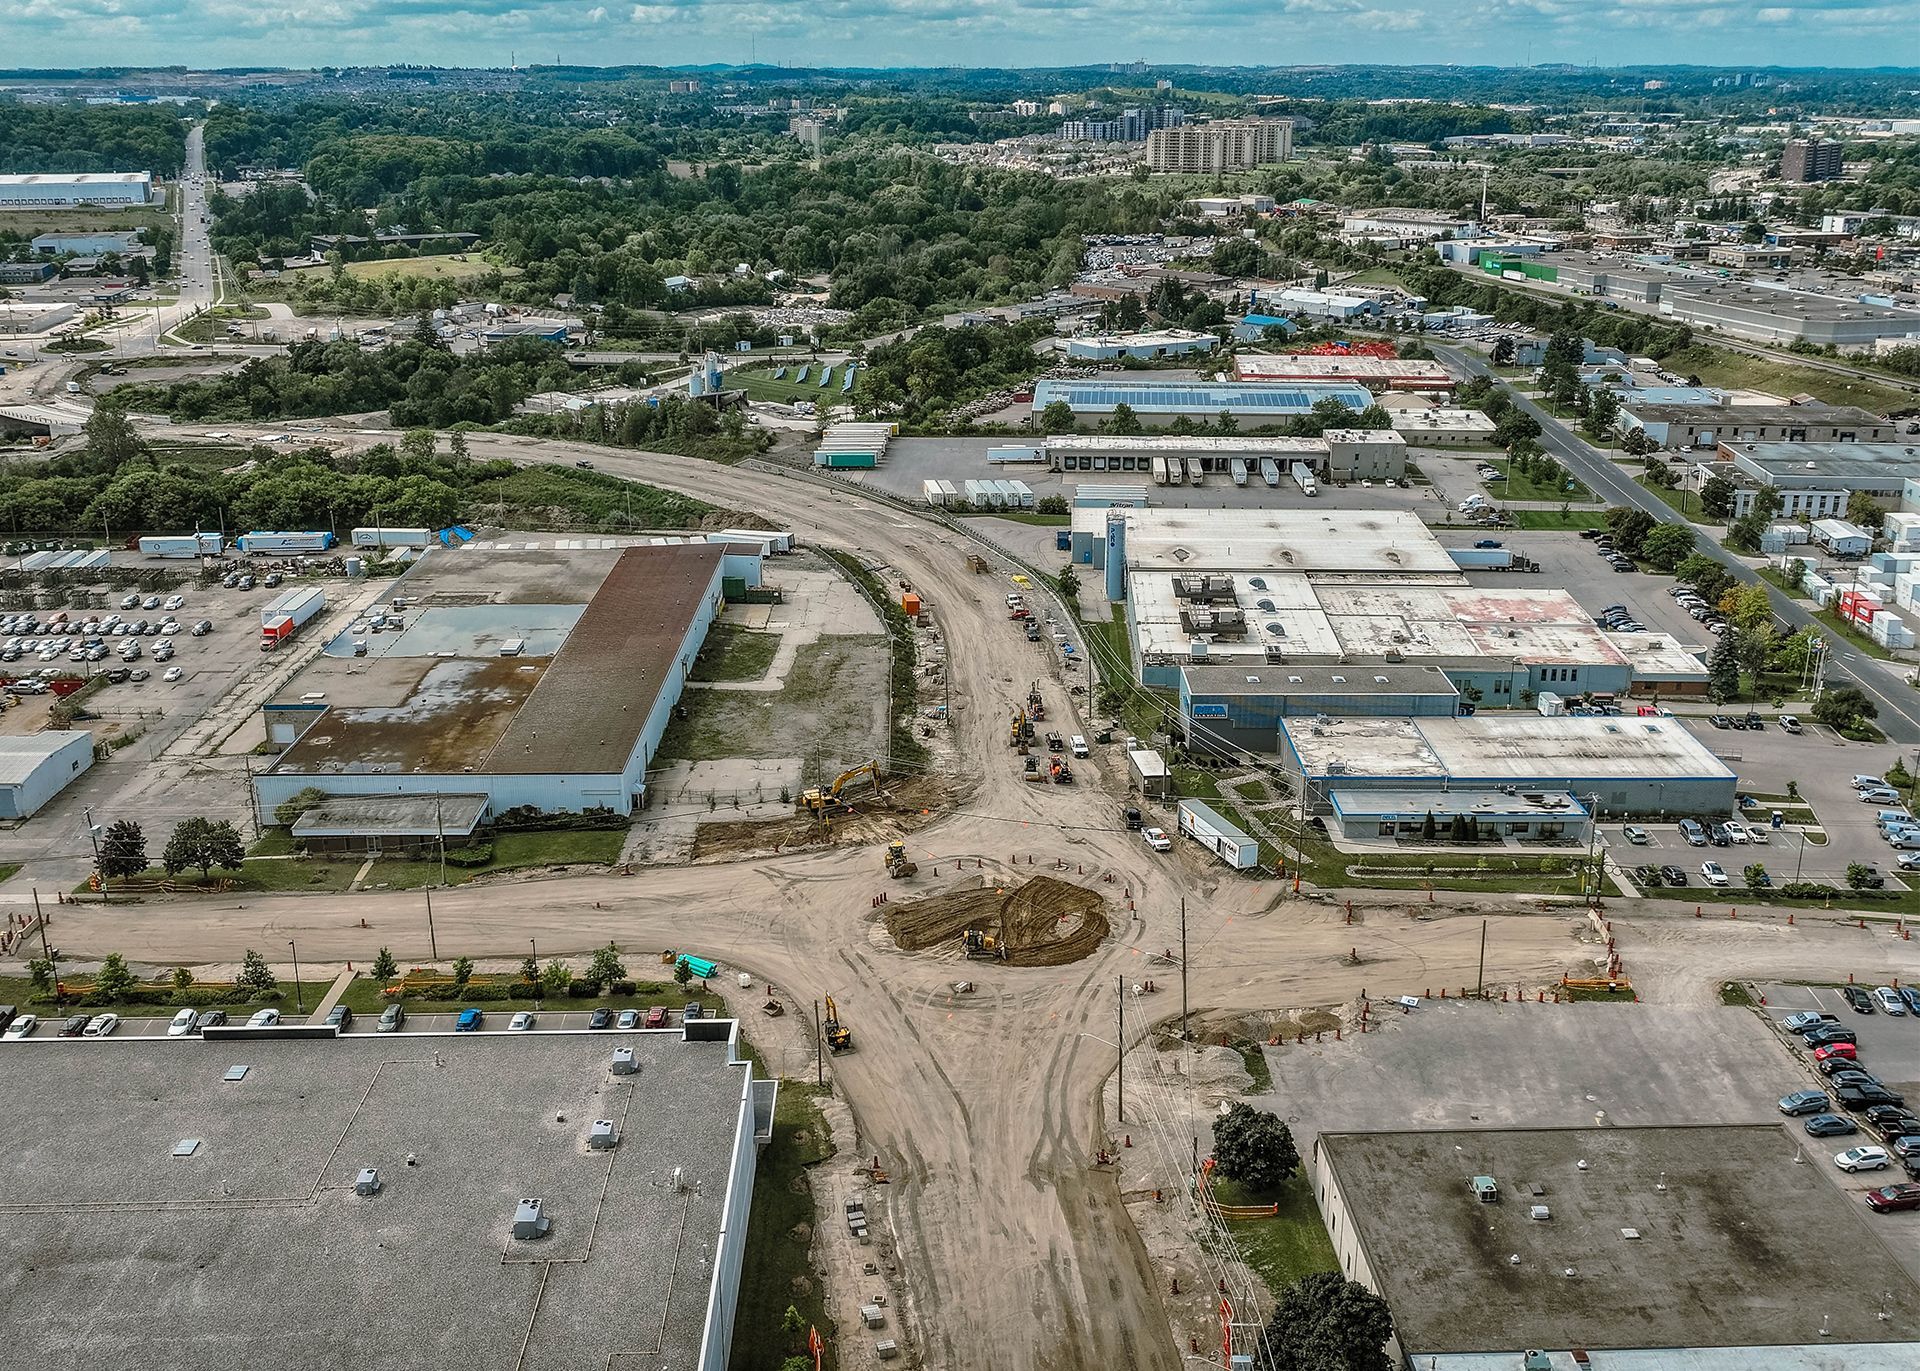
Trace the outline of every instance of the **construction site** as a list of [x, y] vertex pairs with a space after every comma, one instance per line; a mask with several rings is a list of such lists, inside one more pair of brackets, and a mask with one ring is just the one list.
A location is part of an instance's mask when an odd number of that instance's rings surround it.
[[978, 876], [947, 892], [886, 906], [885, 927], [897, 946], [907, 952], [928, 952], [1023, 967], [1065, 965], [1091, 955], [1109, 936], [1110, 925], [1102, 896], [1095, 890], [1042, 874], [1017, 883]]

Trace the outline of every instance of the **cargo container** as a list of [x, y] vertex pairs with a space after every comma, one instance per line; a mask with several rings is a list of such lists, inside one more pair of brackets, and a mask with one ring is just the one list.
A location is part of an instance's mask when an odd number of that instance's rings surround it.
[[763, 541], [770, 551], [777, 553], [789, 553], [793, 551], [795, 542], [794, 534], [790, 531], [771, 530], [725, 529], [714, 535], [709, 535], [709, 541], [725, 541], [729, 535], [736, 535], [745, 540], [752, 541], [756, 540]]
[[901, 609], [908, 617], [917, 618], [922, 611], [922, 603], [920, 598], [916, 593], [909, 592], [902, 595], [901, 600]]
[[1009, 491], [1009, 507], [1025, 509], [1034, 509], [1037, 503], [1035, 493], [1026, 482], [1018, 480], [1010, 480], [1004, 483]]
[[1280, 481], [1279, 466], [1273, 458], [1263, 458], [1260, 462], [1260, 472], [1263, 480], [1270, 487], [1277, 487]]
[[1502, 548], [1447, 548], [1448, 554], [1455, 564], [1464, 570], [1506, 570], [1514, 567], [1514, 554], [1509, 550]]
[[1152, 460], [1152, 469], [1154, 484], [1163, 486], [1169, 483], [1169, 469], [1167, 461], [1164, 457], [1155, 456]]
[[223, 538], [217, 533], [197, 533], [189, 535], [140, 537], [137, 543], [138, 552], [146, 556], [172, 558], [184, 558], [219, 555], [223, 549]]
[[1202, 802], [1182, 799], [1177, 806], [1177, 832], [1200, 843], [1231, 867], [1238, 870], [1252, 869], [1258, 865], [1258, 844]]
[[1245, 487], [1248, 482], [1248, 469], [1246, 461], [1240, 458], [1232, 458], [1230, 465], [1230, 471], [1233, 482], [1236, 487]]
[[815, 453], [815, 465], [834, 470], [857, 469], [874, 469], [877, 465], [877, 454], [871, 451], [830, 451], [823, 449]]
[[256, 531], [240, 535], [235, 541], [235, 546], [240, 552], [250, 554], [275, 554], [321, 552], [333, 546], [336, 539], [331, 532], [323, 531], [297, 532], [278, 532]]
[[1290, 474], [1305, 496], [1312, 497], [1317, 496], [1317, 480], [1311, 467], [1307, 463], [1296, 461], [1290, 465]]
[[928, 479], [923, 481], [923, 498], [928, 505], [939, 506], [945, 504], [945, 494], [940, 481], [936, 479]]
[[1071, 531], [1067, 528], [1058, 528], [1055, 534], [1055, 550], [1060, 551], [1071, 551]]
[[351, 545], [359, 548], [424, 547], [430, 545], [434, 540], [433, 530], [421, 528], [363, 527], [353, 529], [350, 534]]
[[1204, 480], [1204, 471], [1202, 461], [1199, 457], [1190, 457], [1185, 460], [1186, 474], [1188, 482], [1196, 487], [1202, 485]]
[[292, 637], [297, 628], [292, 617], [284, 614], [270, 616], [262, 615], [262, 650], [270, 650]]

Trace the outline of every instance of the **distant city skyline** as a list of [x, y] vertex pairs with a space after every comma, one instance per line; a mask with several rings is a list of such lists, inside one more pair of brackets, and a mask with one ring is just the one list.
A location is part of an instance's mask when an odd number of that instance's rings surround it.
[[1438, 0], [1197, 0], [1171, 5], [1161, 0], [647, 0], [623, 5], [574, 0], [318, 0], [302, 5], [216, 0], [14, 0], [4, 7], [10, 66], [186, 65], [191, 67], [422, 64], [495, 67], [554, 63], [594, 65], [764, 62], [804, 66], [1061, 66], [1114, 61], [1256, 65], [1403, 63], [1515, 66], [1545, 63], [1841, 66], [1920, 65], [1920, 0], [1827, 0], [1759, 7], [1734, 0], [1621, 0], [1603, 11], [1569, 0], [1491, 0], [1469, 13]]

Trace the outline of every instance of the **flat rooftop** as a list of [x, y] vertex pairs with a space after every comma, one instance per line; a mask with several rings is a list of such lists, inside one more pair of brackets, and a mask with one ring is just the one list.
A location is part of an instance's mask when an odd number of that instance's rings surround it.
[[1130, 436], [1108, 435], [1053, 435], [1042, 440], [1048, 453], [1148, 453], [1246, 454], [1252, 456], [1312, 455], [1325, 456], [1327, 448], [1324, 438], [1290, 437], [1252, 437], [1236, 435], [1188, 435], [1155, 434]]
[[1181, 674], [1189, 694], [1210, 697], [1264, 698], [1279, 695], [1433, 695], [1457, 698], [1458, 690], [1443, 671], [1435, 666], [1397, 663], [1360, 668], [1349, 666], [1186, 666]]
[[[10, 1362], [42, 1371], [252, 1370], [264, 1364], [430, 1371], [466, 1366], [543, 1371], [697, 1365], [747, 1073], [724, 1042], [683, 1042], [677, 1033], [353, 1035], [335, 1040], [63, 1040], [42, 1034], [8, 1052], [7, 1081], [19, 1099], [58, 1100], [58, 1127], [39, 1110], [7, 1110], [0, 1128], [0, 1325], [9, 1329]], [[553, 1228], [537, 1243], [511, 1239], [512, 1216], [521, 1197], [540, 1197]], [[625, 1140], [605, 1154], [584, 1147], [591, 1120], [612, 1118]], [[608, 1073], [613, 1046], [633, 1046], [641, 1071], [622, 1078]], [[385, 1189], [368, 1199], [353, 1191], [359, 1169], [377, 1167]], [[174, 1155], [183, 1139], [199, 1140], [190, 1157]]]
[[1389, 359], [1362, 355], [1347, 356], [1245, 353], [1234, 358], [1236, 375], [1242, 382], [1274, 378], [1305, 380], [1309, 379], [1436, 382], [1451, 385], [1455, 380], [1440, 362], [1428, 360]]
[[1705, 679], [1704, 648], [1691, 649], [1672, 636], [1664, 633], [1646, 632], [1634, 634], [1608, 633], [1604, 635], [1632, 665], [1637, 680]]
[[[339, 658], [322, 655], [283, 692], [276, 703], [302, 703], [306, 694], [324, 693], [329, 707], [276, 761], [274, 771], [292, 773], [380, 775], [481, 770], [513, 718], [533, 694], [549, 663], [512, 658]], [[352, 668], [370, 662], [376, 665], [357, 675]]]
[[1762, 479], [1800, 479], [1901, 478], [1920, 469], [1920, 443], [1839, 442], [1833, 443], [1722, 443], [1719, 455], [1730, 458], [1737, 469]]
[[1111, 412], [1122, 402], [1139, 414], [1214, 414], [1224, 410], [1260, 421], [1275, 421], [1310, 414], [1316, 402], [1333, 398], [1358, 414], [1370, 404], [1373, 396], [1366, 388], [1350, 384], [1300, 385], [1271, 383], [1131, 380], [1044, 380], [1036, 383], [1032, 405], [1037, 415], [1052, 401], [1064, 401], [1077, 412], [1094, 413]]
[[1887, 427], [1887, 421], [1862, 408], [1849, 406], [1769, 404], [1761, 405], [1643, 403], [1627, 398], [1623, 407], [1636, 418], [1646, 422], [1710, 425], [1744, 424], [1755, 425], [1794, 425]]
[[1920, 332], [1920, 312], [1870, 305], [1849, 297], [1773, 289], [1732, 282], [1705, 283], [1690, 280], [1665, 292], [1667, 301], [1675, 305], [1693, 305], [1720, 308], [1736, 314], [1741, 312], [1819, 322], [1872, 321], [1890, 325], [1910, 325], [1915, 332]]
[[[1315, 1161], [1336, 1179], [1406, 1351], [1424, 1367], [1427, 1353], [1511, 1351], [1524, 1348], [1789, 1346], [1824, 1341], [1897, 1344], [1920, 1336], [1920, 1290], [1885, 1249], [1863, 1209], [1833, 1185], [1826, 1158], [1838, 1146], [1802, 1144], [1776, 1124], [1735, 1126], [1345, 1133], [1320, 1135]], [[1872, 1279], [1825, 1281], [1810, 1299], [1806, 1273], [1860, 1271], [1865, 1263]], [[1499, 1203], [1481, 1203], [1468, 1186], [1475, 1175], [1491, 1176], [1501, 1189]], [[1548, 1206], [1550, 1220], [1528, 1217], [1534, 1204]]]
[[[1153, 507], [1125, 510], [1127, 563], [1130, 571], [1216, 572], [1243, 569], [1249, 574], [1303, 572], [1437, 573], [1459, 577], [1458, 567], [1428, 527], [1412, 511], [1316, 506], [1308, 507], [1254, 508], [1195, 508]], [[1104, 535], [1107, 511], [1087, 510], [1075, 514], [1075, 530]]]
[[1563, 790], [1529, 791], [1523, 794], [1468, 789], [1350, 790], [1334, 787], [1329, 792], [1332, 807], [1344, 819], [1431, 812], [1442, 817], [1458, 814], [1505, 820], [1584, 820], [1588, 811], [1571, 793]]
[[1441, 777], [1493, 785], [1524, 782], [1548, 775], [1582, 781], [1635, 780], [1732, 779], [1732, 773], [1676, 719], [1614, 716], [1546, 717], [1530, 714], [1484, 713], [1465, 718], [1285, 720], [1281, 728], [1310, 774], [1361, 777]]

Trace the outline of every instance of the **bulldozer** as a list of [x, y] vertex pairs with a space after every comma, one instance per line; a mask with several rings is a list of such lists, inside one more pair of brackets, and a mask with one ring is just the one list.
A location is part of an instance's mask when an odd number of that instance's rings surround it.
[[997, 938], [978, 929], [967, 929], [963, 939], [963, 951], [966, 959], [1005, 960], [1007, 956], [1005, 945]]
[[819, 818], [842, 799], [847, 786], [864, 777], [869, 780], [875, 793], [879, 791], [881, 773], [876, 762], [869, 762], [843, 772], [829, 786], [809, 788], [802, 791], [797, 802], [797, 807]]
[[897, 879], [917, 875], [917, 865], [905, 855], [905, 842], [896, 840], [890, 843], [887, 848], [885, 862], [890, 877]]
[[825, 1015], [822, 1029], [823, 1037], [830, 1052], [837, 1054], [842, 1053], [852, 1048], [852, 1035], [849, 1029], [840, 1022], [836, 1001], [830, 995], [825, 998]]

